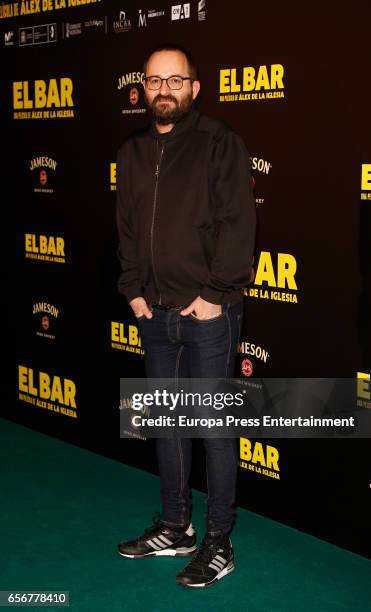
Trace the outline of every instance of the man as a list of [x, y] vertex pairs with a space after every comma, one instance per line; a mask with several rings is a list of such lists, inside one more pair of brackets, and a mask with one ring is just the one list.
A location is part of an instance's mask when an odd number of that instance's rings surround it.
[[[200, 90], [196, 69], [188, 52], [175, 45], [165, 45], [151, 53], [144, 65], [146, 103], [153, 119], [150, 128], [126, 140], [119, 150], [117, 160], [117, 217], [119, 237], [119, 254], [122, 270], [118, 290], [125, 295], [137, 319], [146, 355], [145, 360], [147, 378], [193, 377], [212, 378], [233, 376], [234, 363], [240, 331], [242, 311], [242, 289], [249, 281], [253, 253], [255, 229], [255, 208], [249, 171], [249, 157], [242, 140], [222, 123], [199, 114], [192, 105]], [[208, 489], [206, 534], [190, 563], [177, 576], [177, 583], [191, 587], [201, 587], [215, 583], [234, 569], [232, 544], [229, 535], [232, 528], [238, 458], [236, 439], [205, 439]], [[196, 536], [191, 523], [190, 479], [192, 439], [156, 439], [156, 448], [160, 477], [162, 512], [153, 525], [135, 540], [119, 544], [119, 554], [131, 558], [162, 555], [191, 555], [196, 549]]]

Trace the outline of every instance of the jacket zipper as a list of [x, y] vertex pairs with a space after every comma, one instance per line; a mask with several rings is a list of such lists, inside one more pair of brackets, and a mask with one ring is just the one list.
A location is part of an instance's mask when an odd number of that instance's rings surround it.
[[[154, 230], [155, 217], [157, 204], [159, 175], [160, 171], [161, 163], [164, 151], [164, 143], [162, 143], [159, 158], [157, 153], [157, 158], [155, 174], [155, 185], [153, 203], [152, 220], [150, 234], [150, 243], [152, 264], [152, 268], [154, 276], [155, 285], [159, 295], [159, 299], [158, 303], [161, 304], [161, 294], [160, 290], [154, 262], [154, 252], [153, 248]], [[157, 143], [157, 152], [158, 150], [158, 140]]]

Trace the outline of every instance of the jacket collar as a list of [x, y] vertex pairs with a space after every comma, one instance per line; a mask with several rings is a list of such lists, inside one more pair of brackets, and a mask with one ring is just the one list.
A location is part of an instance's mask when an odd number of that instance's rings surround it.
[[160, 133], [157, 131], [154, 121], [151, 125], [149, 129], [149, 134], [154, 138], [160, 140], [172, 140], [184, 133], [194, 125], [199, 117], [199, 112], [193, 107], [188, 114], [178, 122], [174, 125], [173, 129], [169, 132], [164, 133]]

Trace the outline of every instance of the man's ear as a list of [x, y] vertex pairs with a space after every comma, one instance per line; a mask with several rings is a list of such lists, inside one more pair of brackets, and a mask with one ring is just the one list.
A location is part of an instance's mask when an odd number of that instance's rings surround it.
[[200, 90], [201, 84], [200, 86], [200, 81], [196, 80], [192, 82], [192, 88], [193, 96], [193, 100], [196, 98]]

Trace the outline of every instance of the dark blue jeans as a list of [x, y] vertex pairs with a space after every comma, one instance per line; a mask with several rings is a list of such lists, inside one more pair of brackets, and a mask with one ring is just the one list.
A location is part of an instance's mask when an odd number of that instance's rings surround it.
[[[168, 311], [152, 308], [153, 318], [139, 317], [138, 323], [145, 353], [146, 376], [150, 378], [207, 378], [232, 377], [234, 373], [235, 358], [240, 334], [243, 306], [242, 300], [235, 305], [222, 304], [222, 315], [212, 319], [200, 320], [191, 315], [183, 317], [176, 311]], [[160, 477], [160, 488], [162, 509], [161, 520], [170, 526], [183, 525], [191, 520], [191, 494], [188, 482], [191, 468], [192, 450], [192, 438], [160, 438], [155, 440]], [[233, 524], [238, 456], [236, 439], [205, 439], [203, 441], [205, 449], [208, 494], [206, 499], [207, 511], [205, 515], [207, 523], [207, 531], [212, 532], [221, 530], [226, 533], [230, 532]]]

